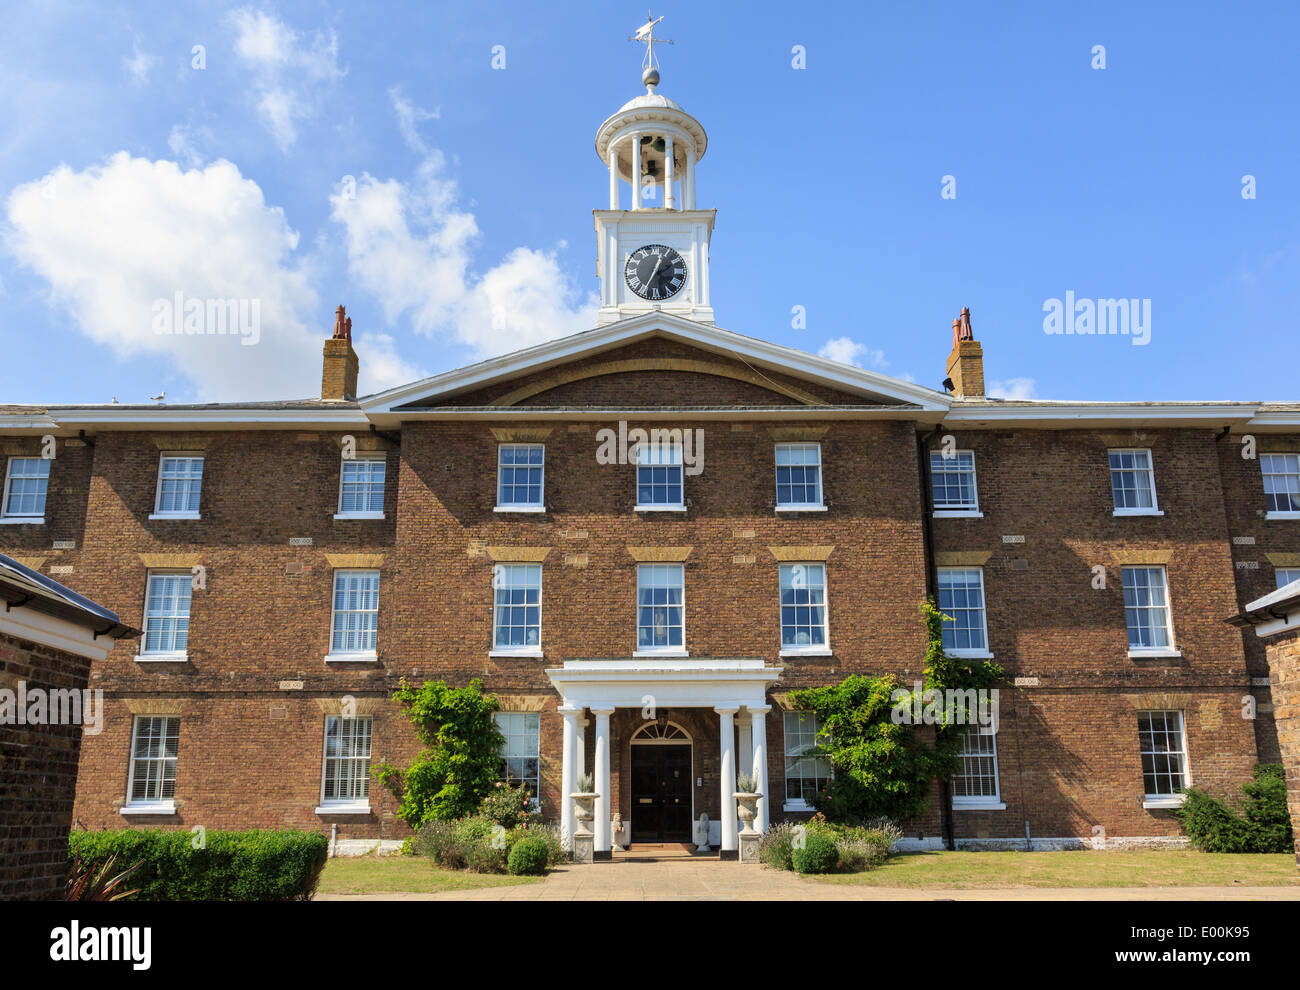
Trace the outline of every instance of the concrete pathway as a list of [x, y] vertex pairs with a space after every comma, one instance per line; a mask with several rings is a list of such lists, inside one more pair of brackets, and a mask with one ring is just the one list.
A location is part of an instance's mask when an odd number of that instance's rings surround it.
[[1243, 900], [1300, 900], [1300, 886], [1156, 887], [946, 889], [875, 887], [802, 878], [789, 872], [711, 859], [680, 859], [657, 861], [630, 860], [556, 868], [540, 883], [426, 894], [412, 893], [349, 895], [317, 895], [317, 901], [410, 900], [527, 901], [572, 900], [868, 900], [885, 901], [934, 900], [1057, 900], [1080, 901], [1134, 900], [1145, 901], [1172, 900], [1238, 901]]

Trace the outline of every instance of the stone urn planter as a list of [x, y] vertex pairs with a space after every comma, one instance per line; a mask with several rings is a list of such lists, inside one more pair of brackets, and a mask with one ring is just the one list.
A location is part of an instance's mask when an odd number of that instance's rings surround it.
[[746, 835], [757, 834], [753, 824], [757, 814], [757, 803], [763, 794], [756, 792], [735, 792], [733, 796], [737, 802], [737, 811], [741, 824], [741, 833]]
[[574, 815], [576, 823], [573, 838], [573, 858], [575, 863], [592, 863], [594, 859], [594, 833], [591, 826], [594, 819], [594, 806], [599, 794], [589, 791], [580, 791], [569, 794], [575, 805]]

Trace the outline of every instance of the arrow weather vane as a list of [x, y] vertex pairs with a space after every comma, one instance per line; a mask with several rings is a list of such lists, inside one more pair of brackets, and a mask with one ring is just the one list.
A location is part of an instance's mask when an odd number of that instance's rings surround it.
[[646, 51], [643, 61], [643, 70], [657, 67], [657, 59], [654, 53], [654, 44], [674, 44], [672, 40], [655, 37], [654, 32], [655, 28], [663, 19], [662, 15], [658, 18], [654, 18], [651, 12], [647, 13], [647, 22], [638, 29], [634, 35], [628, 38], [629, 41], [642, 43], [646, 45]]

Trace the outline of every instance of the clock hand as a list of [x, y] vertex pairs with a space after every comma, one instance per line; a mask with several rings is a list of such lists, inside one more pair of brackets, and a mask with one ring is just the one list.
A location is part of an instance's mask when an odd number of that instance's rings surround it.
[[653, 281], [664, 260], [662, 255], [657, 255], [657, 261], [655, 266], [650, 275], [646, 281], [647, 286]]

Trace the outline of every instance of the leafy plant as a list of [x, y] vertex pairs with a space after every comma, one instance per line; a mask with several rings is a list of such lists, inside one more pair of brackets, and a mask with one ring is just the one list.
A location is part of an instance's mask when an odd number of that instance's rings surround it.
[[478, 679], [456, 689], [441, 681], [427, 681], [415, 689], [404, 680], [392, 696], [405, 707], [405, 713], [426, 748], [406, 770], [385, 763], [374, 766], [373, 775], [399, 799], [398, 815], [415, 831], [431, 820], [453, 820], [475, 812], [483, 798], [491, 792], [499, 775], [499, 752], [504, 740], [493, 716], [499, 707], [494, 696], [484, 694]]
[[540, 875], [545, 873], [549, 858], [549, 850], [545, 840], [537, 836], [525, 836], [511, 846], [507, 859], [507, 868], [511, 875]]
[[792, 862], [794, 870], [802, 874], [820, 874], [832, 872], [838, 864], [838, 853], [834, 839], [821, 831], [809, 829], [802, 845], [795, 843], [792, 854]]
[[759, 793], [759, 782], [757, 776], [743, 772], [737, 775], [736, 792], [750, 794]]
[[1290, 852], [1293, 848], [1292, 825], [1286, 803], [1286, 788], [1283, 767], [1279, 764], [1258, 764], [1253, 771], [1253, 780], [1243, 785], [1244, 801], [1239, 802], [1240, 810], [1196, 788], [1187, 788], [1185, 803], [1175, 813], [1193, 845], [1207, 852]]
[[518, 825], [527, 823], [533, 815], [531, 793], [526, 787], [508, 785], [499, 781], [482, 801], [478, 811], [479, 815], [507, 829], [513, 829]]
[[588, 772], [578, 776], [575, 785], [576, 789], [574, 793], [589, 794], [594, 792], [594, 776]]
[[74, 853], [65, 891], [65, 901], [115, 901], [127, 899], [138, 893], [139, 889], [121, 890], [126, 878], [143, 864], [143, 860], [118, 873], [113, 874], [118, 858], [116, 854], [109, 855], [107, 859], [97, 863], [93, 861], [83, 864], [79, 856]]
[[758, 847], [759, 861], [770, 867], [789, 871], [794, 869], [792, 856], [795, 842], [801, 827], [806, 828], [793, 822], [786, 821], [771, 826], [761, 837]]

